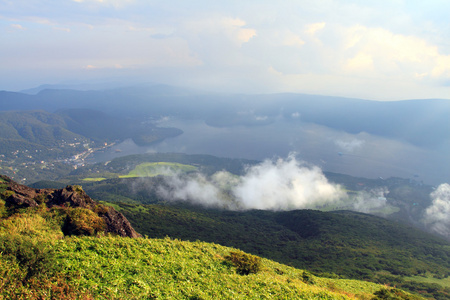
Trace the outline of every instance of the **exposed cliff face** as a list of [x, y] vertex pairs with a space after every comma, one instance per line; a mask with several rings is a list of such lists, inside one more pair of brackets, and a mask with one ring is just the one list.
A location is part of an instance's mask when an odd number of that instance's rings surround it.
[[44, 202], [49, 209], [54, 207], [59, 208], [81, 208], [91, 210], [104, 220], [105, 224], [105, 232], [119, 235], [119, 236], [136, 238], [141, 236], [133, 228], [130, 223], [121, 213], [110, 207], [100, 204], [92, 199], [84, 192], [80, 186], [68, 186], [63, 189], [36, 189], [16, 183], [7, 177], [1, 176], [3, 180], [7, 184], [6, 191], [7, 198], [5, 200], [7, 208], [18, 208], [37, 207]]

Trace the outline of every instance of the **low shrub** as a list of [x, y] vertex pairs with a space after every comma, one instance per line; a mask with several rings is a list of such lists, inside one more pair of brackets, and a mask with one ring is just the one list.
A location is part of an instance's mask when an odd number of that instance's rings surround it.
[[79, 208], [69, 208], [66, 210], [67, 216], [64, 224], [62, 230], [65, 235], [87, 235], [91, 236], [105, 231], [106, 225], [104, 219], [99, 216], [94, 212], [88, 209], [77, 207]]
[[260, 257], [249, 254], [239, 251], [231, 251], [229, 255], [225, 256], [225, 261], [229, 262], [235, 266], [239, 274], [243, 275], [247, 275], [251, 273], [259, 273], [261, 266], [261, 259]]
[[314, 278], [312, 274], [306, 271], [303, 271], [301, 279], [304, 283], [310, 284], [314, 284], [315, 282]]
[[416, 300], [421, 299], [420, 297], [409, 295], [403, 291], [395, 288], [391, 289], [383, 288], [374, 293], [375, 297], [372, 298], [372, 300]]
[[52, 273], [54, 266], [54, 253], [50, 245], [44, 241], [41, 241], [35, 238], [21, 235], [0, 235], [0, 252], [3, 258], [10, 261], [12, 263], [17, 263], [21, 269], [25, 271], [25, 276], [24, 280], [27, 280], [36, 275], [42, 273]]

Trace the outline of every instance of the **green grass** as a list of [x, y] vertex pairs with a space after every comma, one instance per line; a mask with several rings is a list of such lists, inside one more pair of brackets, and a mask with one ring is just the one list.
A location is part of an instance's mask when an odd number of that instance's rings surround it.
[[130, 171], [127, 175], [121, 175], [120, 178], [143, 177], [152, 177], [160, 175], [171, 175], [175, 173], [183, 173], [195, 171], [197, 170], [197, 167], [190, 165], [183, 164], [179, 163], [167, 162], [145, 162], [147, 163], [142, 163], [136, 166], [134, 170]]
[[262, 258], [262, 270], [256, 274], [240, 275], [235, 268], [224, 259], [234, 249], [203, 242], [187, 242], [168, 238], [162, 239], [135, 239], [111, 237], [96, 238], [92, 237], [74, 237], [61, 240], [55, 244], [58, 266], [66, 274], [70, 274], [70, 284], [89, 292], [96, 298], [122, 299], [267, 299], [371, 299], [375, 291], [380, 290], [381, 286], [373, 283], [351, 280], [326, 279], [314, 277], [314, 285], [307, 284], [302, 281], [303, 271], [267, 260]]
[[308, 210], [285, 212], [251, 211], [237, 212], [209, 209], [183, 204], [170, 205], [166, 204], [140, 205], [116, 203], [115, 207], [125, 215], [137, 231], [154, 238], [170, 237], [193, 241], [198, 240], [210, 242], [232, 247], [302, 269], [306, 269], [320, 276], [341, 277], [369, 280], [407, 289], [417, 293], [424, 293], [437, 299], [445, 299], [448, 293], [443, 286], [434, 286], [414, 280], [406, 281], [403, 277], [423, 274], [427, 271], [436, 276], [445, 277], [449, 276], [448, 242], [435, 238], [413, 228], [394, 223], [378, 217], [345, 211], [330, 213]]
[[101, 177], [99, 178], [85, 178], [81, 180], [83, 181], [92, 182], [96, 182], [106, 180], [106, 178]]
[[430, 274], [426, 274], [428, 275], [427, 277], [419, 276], [404, 277], [404, 280], [411, 280], [419, 282], [429, 283], [434, 284], [438, 284], [444, 287], [450, 288], [450, 277], [439, 279], [441, 278], [436, 278], [430, 275]]
[[[64, 236], [61, 229], [62, 221], [59, 211], [48, 211], [44, 204], [38, 208], [30, 208], [0, 219], [0, 299], [359, 299], [368, 300], [373, 298], [376, 292], [382, 290], [384, 286], [369, 282], [355, 280], [323, 278], [315, 276], [306, 271], [298, 269], [266, 259], [246, 254], [237, 249], [200, 241], [190, 242], [167, 237], [158, 239], [142, 238], [135, 239], [101, 235], [93, 236]], [[250, 262], [258, 266], [250, 272], [242, 272], [243, 263]], [[420, 298], [411, 295], [411, 298], [401, 298], [413, 300]], [[240, 264], [229, 257], [237, 257]]]
[[248, 275], [243, 275], [235, 264], [228, 260], [229, 255], [236, 252], [243, 253], [236, 249], [212, 243], [183, 241], [169, 238], [157, 239], [141, 238], [135, 239], [110, 236], [84, 237], [62, 237], [62, 233], [55, 225], [52, 219], [41, 217], [46, 215], [45, 210], [36, 213], [32, 211], [16, 214], [0, 221], [0, 299], [185, 299], [372, 299], [375, 292], [384, 287], [378, 284], [355, 280], [333, 279], [316, 277], [307, 272], [263, 258], [258, 259], [259, 268]]

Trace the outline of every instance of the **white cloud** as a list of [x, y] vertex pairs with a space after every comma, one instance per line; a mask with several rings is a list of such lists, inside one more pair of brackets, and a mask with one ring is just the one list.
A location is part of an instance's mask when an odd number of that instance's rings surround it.
[[352, 58], [347, 60], [345, 64], [344, 69], [351, 71], [362, 72], [373, 71], [374, 69], [373, 59], [371, 55], [364, 53], [360, 52], [356, 56]]
[[430, 195], [432, 200], [432, 204], [426, 209], [424, 219], [424, 223], [432, 230], [438, 233], [447, 238], [450, 238], [450, 184], [446, 183], [439, 185], [437, 189]]
[[448, 78], [450, 70], [450, 55], [441, 54], [437, 47], [418, 37], [396, 34], [386, 29], [380, 28], [372, 28], [359, 25], [353, 27], [341, 28], [342, 37], [344, 44], [343, 51], [344, 57], [351, 56], [343, 62], [344, 70], [350, 73], [364, 71], [371, 75], [380, 77], [387, 76], [393, 78], [407, 78], [414, 79], [417, 74], [428, 74], [435, 78], [443, 76]]
[[337, 201], [345, 195], [339, 186], [329, 183], [321, 171], [318, 167], [308, 167], [301, 163], [291, 156], [287, 160], [279, 159], [275, 161], [271, 161], [267, 160], [259, 165], [250, 167], [238, 186], [233, 190], [236, 196], [246, 208], [279, 210], [289, 210], [310, 207], [320, 204]]
[[162, 196], [169, 200], [181, 200], [213, 206], [223, 207], [230, 209], [254, 209], [277, 210], [288, 210], [306, 208], [310, 208], [327, 203], [337, 202], [347, 195], [339, 185], [331, 184], [325, 177], [320, 169], [314, 166], [308, 167], [291, 156], [286, 159], [266, 160], [260, 164], [249, 167], [244, 175], [240, 178], [225, 172], [219, 172], [208, 178], [199, 174], [191, 177], [174, 176], [166, 179], [168, 187], [160, 187], [159, 191]]

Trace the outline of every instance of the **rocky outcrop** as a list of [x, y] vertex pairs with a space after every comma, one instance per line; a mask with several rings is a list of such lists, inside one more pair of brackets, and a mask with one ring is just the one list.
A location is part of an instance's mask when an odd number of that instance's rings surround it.
[[63, 189], [35, 189], [17, 183], [6, 177], [2, 176], [3, 181], [7, 184], [6, 191], [4, 192], [5, 198], [5, 205], [9, 208], [15, 209], [20, 208], [37, 207], [44, 202], [49, 210], [54, 207], [67, 208], [75, 208], [79, 207], [93, 211], [105, 221], [105, 232], [114, 234], [125, 237], [130, 237], [135, 238], [141, 236], [134, 229], [125, 216], [111, 207], [99, 203], [90, 198], [82, 189], [80, 185], [68, 186]]

